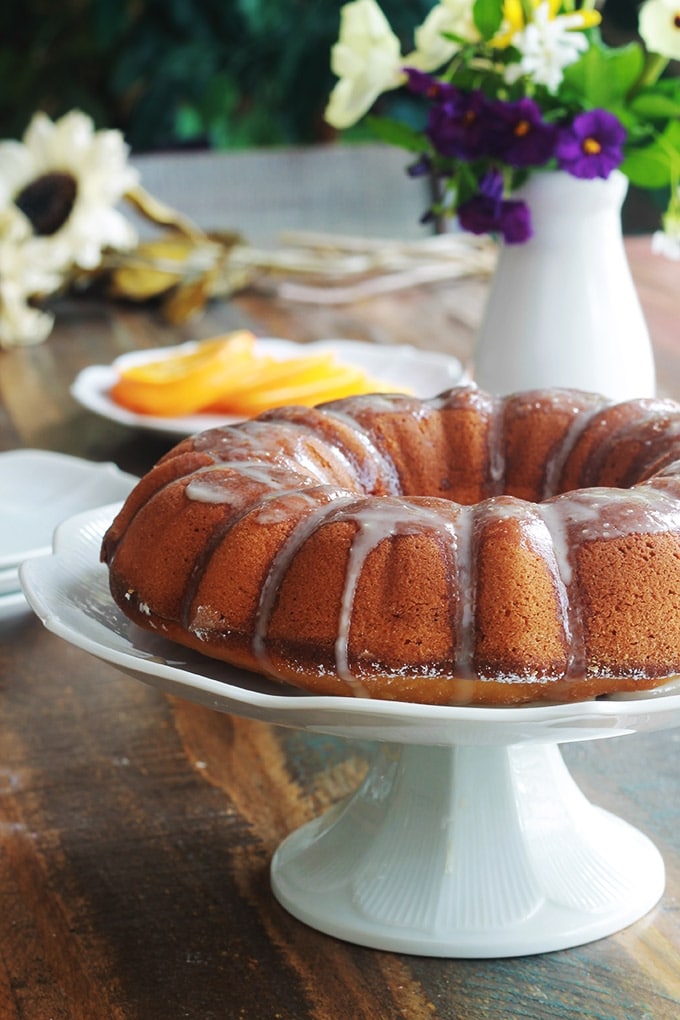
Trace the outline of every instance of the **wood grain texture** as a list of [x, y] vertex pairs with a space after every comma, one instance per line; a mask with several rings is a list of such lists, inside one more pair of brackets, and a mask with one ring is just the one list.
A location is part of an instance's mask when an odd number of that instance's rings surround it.
[[[364, 775], [372, 746], [240, 719], [161, 695], [53, 637], [29, 614], [0, 622], [0, 1020], [450, 1020], [678, 1020], [680, 1006], [680, 734], [673, 731], [565, 746], [564, 755], [577, 783], [594, 802], [625, 817], [655, 840], [667, 865], [667, 888], [662, 902], [643, 920], [615, 936], [573, 950], [518, 959], [481, 961], [429, 959], [363, 949], [317, 933], [293, 919], [272, 899], [267, 872], [271, 855], [285, 834], [353, 791]], [[0, 354], [0, 450], [24, 446], [63, 450], [142, 474], [172, 443], [172, 438], [126, 429], [85, 412], [68, 393], [71, 380], [86, 363], [109, 363], [117, 354], [242, 327], [302, 341], [341, 336], [381, 344], [408, 343], [468, 358], [486, 290], [478, 281], [424, 286], [346, 306], [295, 304], [263, 290], [246, 291], [182, 330], [165, 326], [149, 311], [84, 299], [60, 302], [56, 330], [45, 345]], [[662, 390], [680, 397], [679, 267], [653, 259], [647, 238], [630, 240], [631, 262], [654, 339]]]

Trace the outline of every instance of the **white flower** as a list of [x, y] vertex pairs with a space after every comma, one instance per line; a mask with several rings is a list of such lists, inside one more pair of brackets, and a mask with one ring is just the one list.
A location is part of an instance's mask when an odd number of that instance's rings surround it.
[[41, 342], [50, 332], [53, 317], [34, 306], [33, 300], [45, 297], [60, 288], [73, 268], [94, 269], [99, 265], [103, 248], [127, 249], [136, 245], [136, 230], [115, 206], [125, 194], [137, 184], [137, 172], [127, 165], [128, 150], [119, 131], [95, 131], [91, 119], [76, 110], [53, 122], [41, 112], [34, 116], [21, 142], [9, 141], [0, 142], [0, 346]]
[[7, 349], [17, 346], [38, 344], [45, 340], [52, 330], [54, 319], [53, 315], [30, 305], [26, 293], [12, 281], [8, 282], [0, 280], [0, 347]]
[[114, 207], [126, 192], [137, 184], [137, 173], [126, 164], [128, 149], [118, 131], [95, 131], [91, 118], [74, 110], [55, 122], [40, 112], [34, 116], [21, 142], [0, 142], [0, 213], [10, 205], [17, 207], [25, 217], [37, 242], [35, 253], [49, 262], [60, 261], [65, 269], [72, 265], [87, 269], [95, 268], [99, 263], [103, 247], [128, 248], [136, 244], [136, 233], [130, 222]]
[[661, 255], [671, 260], [680, 261], [680, 233], [674, 236], [663, 231], [659, 230], [652, 235], [652, 250], [654, 254]]
[[332, 49], [331, 62], [332, 70], [340, 79], [332, 91], [324, 118], [335, 128], [344, 129], [356, 123], [370, 108], [381, 93], [400, 86], [404, 80], [400, 44], [378, 4], [373, 0], [353, 0], [341, 8], [339, 40]]
[[63, 278], [63, 262], [58, 252], [53, 249], [42, 250], [41, 240], [33, 235], [29, 223], [14, 206], [10, 205], [0, 211], [0, 281], [12, 280], [20, 284], [26, 293], [32, 295], [43, 295], [51, 293], [61, 285]]
[[588, 39], [578, 30], [583, 28], [583, 19], [578, 13], [552, 16], [550, 2], [544, 2], [537, 7], [532, 20], [525, 25], [523, 29], [512, 36], [511, 44], [521, 52], [520, 63], [510, 64], [506, 69], [506, 82], [512, 83], [522, 76], [528, 76], [537, 84], [544, 85], [553, 92], [559, 87], [563, 77], [563, 69], [575, 61], [588, 47]]
[[671, 59], [680, 59], [680, 0], [646, 0], [640, 11], [639, 18], [639, 32], [648, 50]]
[[30, 305], [31, 298], [52, 293], [63, 284], [63, 269], [60, 257], [53, 252], [40, 251], [40, 240], [32, 235], [29, 223], [16, 208], [10, 206], [0, 212], [0, 348], [42, 342], [50, 332], [53, 324], [53, 316]]
[[479, 42], [481, 37], [473, 18], [473, 0], [442, 0], [430, 12], [423, 23], [415, 32], [415, 50], [405, 58], [405, 64], [426, 72], [432, 71], [440, 67], [453, 57], [460, 47], [458, 43], [444, 37], [443, 33], [452, 33], [468, 42]]

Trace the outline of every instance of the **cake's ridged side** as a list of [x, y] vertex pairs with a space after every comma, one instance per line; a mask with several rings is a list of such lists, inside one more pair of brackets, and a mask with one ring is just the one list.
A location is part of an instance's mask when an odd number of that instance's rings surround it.
[[351, 466], [357, 491], [370, 495], [397, 494], [400, 490], [398, 474], [391, 459], [386, 457], [364, 429], [348, 415], [343, 414], [344, 401], [326, 403], [317, 408], [298, 407], [294, 406], [275, 409], [260, 416], [259, 420], [276, 429], [282, 423], [290, 427], [295, 426], [302, 437], [313, 436]]
[[191, 582], [196, 561], [200, 558], [205, 545], [211, 541], [213, 531], [220, 525], [231, 508], [224, 504], [197, 504], [186, 497], [185, 492], [189, 479], [166, 486], [137, 511], [110, 558], [110, 576], [113, 595], [124, 608], [129, 607], [137, 623], [145, 619], [157, 626], [160, 621], [181, 621], [186, 589]]
[[243, 465], [243, 470], [251, 470], [257, 465], [272, 465], [300, 477], [300, 484], [327, 483], [345, 485], [362, 492], [356, 466], [345, 457], [341, 448], [316, 435], [309, 429], [304, 432], [294, 423], [283, 421], [277, 424], [276, 429], [262, 419], [255, 419], [233, 426], [211, 430], [193, 437], [192, 441], [197, 451], [209, 451], [215, 463], [224, 464]]
[[[580, 595], [583, 600], [588, 662], [587, 673], [595, 678], [618, 677], [628, 679], [632, 683], [619, 685], [619, 689], [637, 689], [646, 678], [680, 673], [680, 536], [676, 533], [630, 534], [604, 542], [583, 543], [576, 555]], [[631, 585], [631, 573], [635, 578], [635, 585]]]
[[[618, 690], [649, 687], [648, 678], [668, 676], [680, 670], [680, 625], [663, 623], [667, 613], [673, 613], [680, 602], [680, 556], [680, 504], [675, 497], [646, 483], [614, 493], [607, 486], [578, 490], [555, 497], [537, 507], [551, 533], [561, 575], [567, 584], [572, 628], [579, 626], [579, 639], [571, 641], [573, 656], [569, 674], [575, 680], [585, 678], [584, 692], [596, 693], [608, 687], [607, 678], [618, 677]], [[655, 582], [656, 573], [664, 575], [667, 590]]]
[[352, 398], [315, 408], [282, 408], [254, 420], [185, 439], [139, 483], [102, 543], [114, 597], [134, 621], [217, 658], [325, 693], [347, 693], [417, 701], [513, 703], [542, 698], [568, 700], [609, 691], [645, 688], [680, 670], [680, 406], [668, 401], [638, 401], [604, 406], [603, 398], [571, 391], [532, 392], [499, 399], [466, 386], [426, 402], [402, 395]]
[[[282, 546], [263, 588], [255, 644], [261, 663], [287, 677], [313, 656], [318, 674], [337, 677], [336, 683], [355, 691], [370, 691], [378, 676], [384, 685], [404, 675], [404, 662], [408, 662], [411, 675], [451, 676], [455, 662], [457, 635], [463, 615], [453, 589], [456, 536], [454, 520], [464, 509], [435, 497], [406, 500], [386, 496], [383, 500], [358, 499], [344, 500], [309, 519]], [[327, 564], [324, 573], [318, 571], [318, 563]]]
[[[328, 486], [310, 487], [297, 491], [272, 492], [240, 515], [227, 520], [209, 551], [203, 558], [194, 583], [188, 592], [185, 609], [187, 630], [195, 635], [206, 647], [220, 649], [225, 656], [238, 653], [238, 664], [266, 670], [263, 649], [256, 649], [255, 635], [264, 612], [263, 599], [277, 559], [289, 540], [307, 521], [338, 501], [351, 497], [346, 491]], [[319, 571], [317, 562], [315, 573], [323, 586], [323, 572]]]
[[549, 394], [543, 391], [531, 391], [506, 397], [499, 412], [501, 421], [499, 430], [504, 447], [504, 471], [502, 492], [531, 502], [541, 500], [555, 493], [561, 487], [563, 466], [578, 438], [594, 415], [603, 405], [603, 398], [587, 394], [576, 394], [567, 390], [552, 390]]
[[542, 680], [559, 678], [567, 674], [569, 666], [568, 642], [570, 630], [563, 585], [552, 549], [549, 531], [540, 515], [532, 506], [511, 497], [501, 497], [478, 508], [476, 527], [478, 534], [475, 553], [477, 580], [476, 589], [474, 674], [480, 677], [503, 678], [532, 676]]
[[[577, 441], [565, 464], [562, 480], [562, 492], [581, 487], [602, 486], [624, 486], [624, 477], [629, 476], [628, 486], [634, 484], [640, 476], [630, 476], [631, 458], [631, 441], [636, 444], [635, 431], [662, 430], [670, 415], [677, 417], [679, 407], [671, 401], [646, 399], [609, 405], [593, 415]], [[638, 462], [638, 471], [644, 466]], [[635, 451], [640, 452], [637, 445]]]
[[105, 535], [102, 545], [102, 560], [110, 564], [121, 539], [127, 536], [130, 525], [137, 512], [144, 507], [155, 494], [179, 478], [189, 476], [196, 470], [212, 462], [212, 458], [206, 453], [195, 452], [190, 446], [183, 449], [169, 453], [146, 475], [137, 483]]

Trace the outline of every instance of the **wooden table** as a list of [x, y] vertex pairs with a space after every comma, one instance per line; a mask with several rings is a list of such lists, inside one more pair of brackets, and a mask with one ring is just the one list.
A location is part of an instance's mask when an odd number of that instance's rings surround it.
[[[508, 1020], [579, 1017], [603, 1020], [678, 1020], [680, 1004], [680, 731], [669, 731], [566, 746], [564, 758], [587, 796], [638, 826], [656, 842], [667, 864], [667, 889], [662, 901], [645, 919], [614, 936], [576, 949], [525, 958], [476, 961], [421, 958], [355, 947], [318, 933], [291, 918], [272, 898], [267, 864], [284, 835], [355, 788], [365, 770], [369, 748], [213, 712], [136, 683], [48, 633], [30, 614], [0, 623], [0, 1017], [4, 1020], [408, 1020]], [[484, 296], [482, 282], [426, 286], [349, 305], [318, 307], [294, 303], [254, 289], [210, 308], [204, 319], [181, 331], [162, 325], [152, 312], [88, 299], [61, 302], [54, 334], [43, 346], [0, 354], [0, 448], [35, 447], [65, 451], [141, 473], [169, 447], [170, 439], [115, 425], [82, 410], [68, 393], [76, 372], [89, 363], [106, 363], [121, 352], [239, 327], [300, 340], [343, 335], [382, 344], [409, 342], [467, 357]], [[651, 257], [648, 239], [637, 238], [628, 250], [654, 338], [661, 389], [680, 397], [680, 336], [677, 331], [679, 267]]]

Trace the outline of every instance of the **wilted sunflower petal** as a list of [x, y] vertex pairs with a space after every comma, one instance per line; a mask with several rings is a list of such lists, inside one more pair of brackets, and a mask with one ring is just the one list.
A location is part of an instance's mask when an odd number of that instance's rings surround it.
[[177, 284], [182, 274], [174, 274], [147, 266], [138, 265], [125, 267], [115, 270], [111, 275], [109, 285], [109, 291], [113, 296], [135, 301], [143, 301], [150, 300], [164, 293]]
[[188, 217], [162, 202], [144, 189], [140, 184], [126, 191], [125, 197], [135, 209], [152, 222], [161, 226], [171, 227], [191, 238], [202, 238], [206, 236], [205, 232]]
[[162, 310], [165, 318], [173, 325], [181, 324], [201, 313], [210, 297], [211, 289], [209, 277], [207, 273], [203, 278], [185, 284], [181, 284], [172, 290], [163, 303]]
[[197, 242], [174, 232], [168, 236], [142, 243], [129, 256], [117, 259], [110, 277], [110, 291], [115, 296], [140, 301], [149, 300], [162, 294], [183, 281], [192, 282], [203, 277], [207, 271], [211, 270], [216, 257], [215, 246], [211, 243]]

